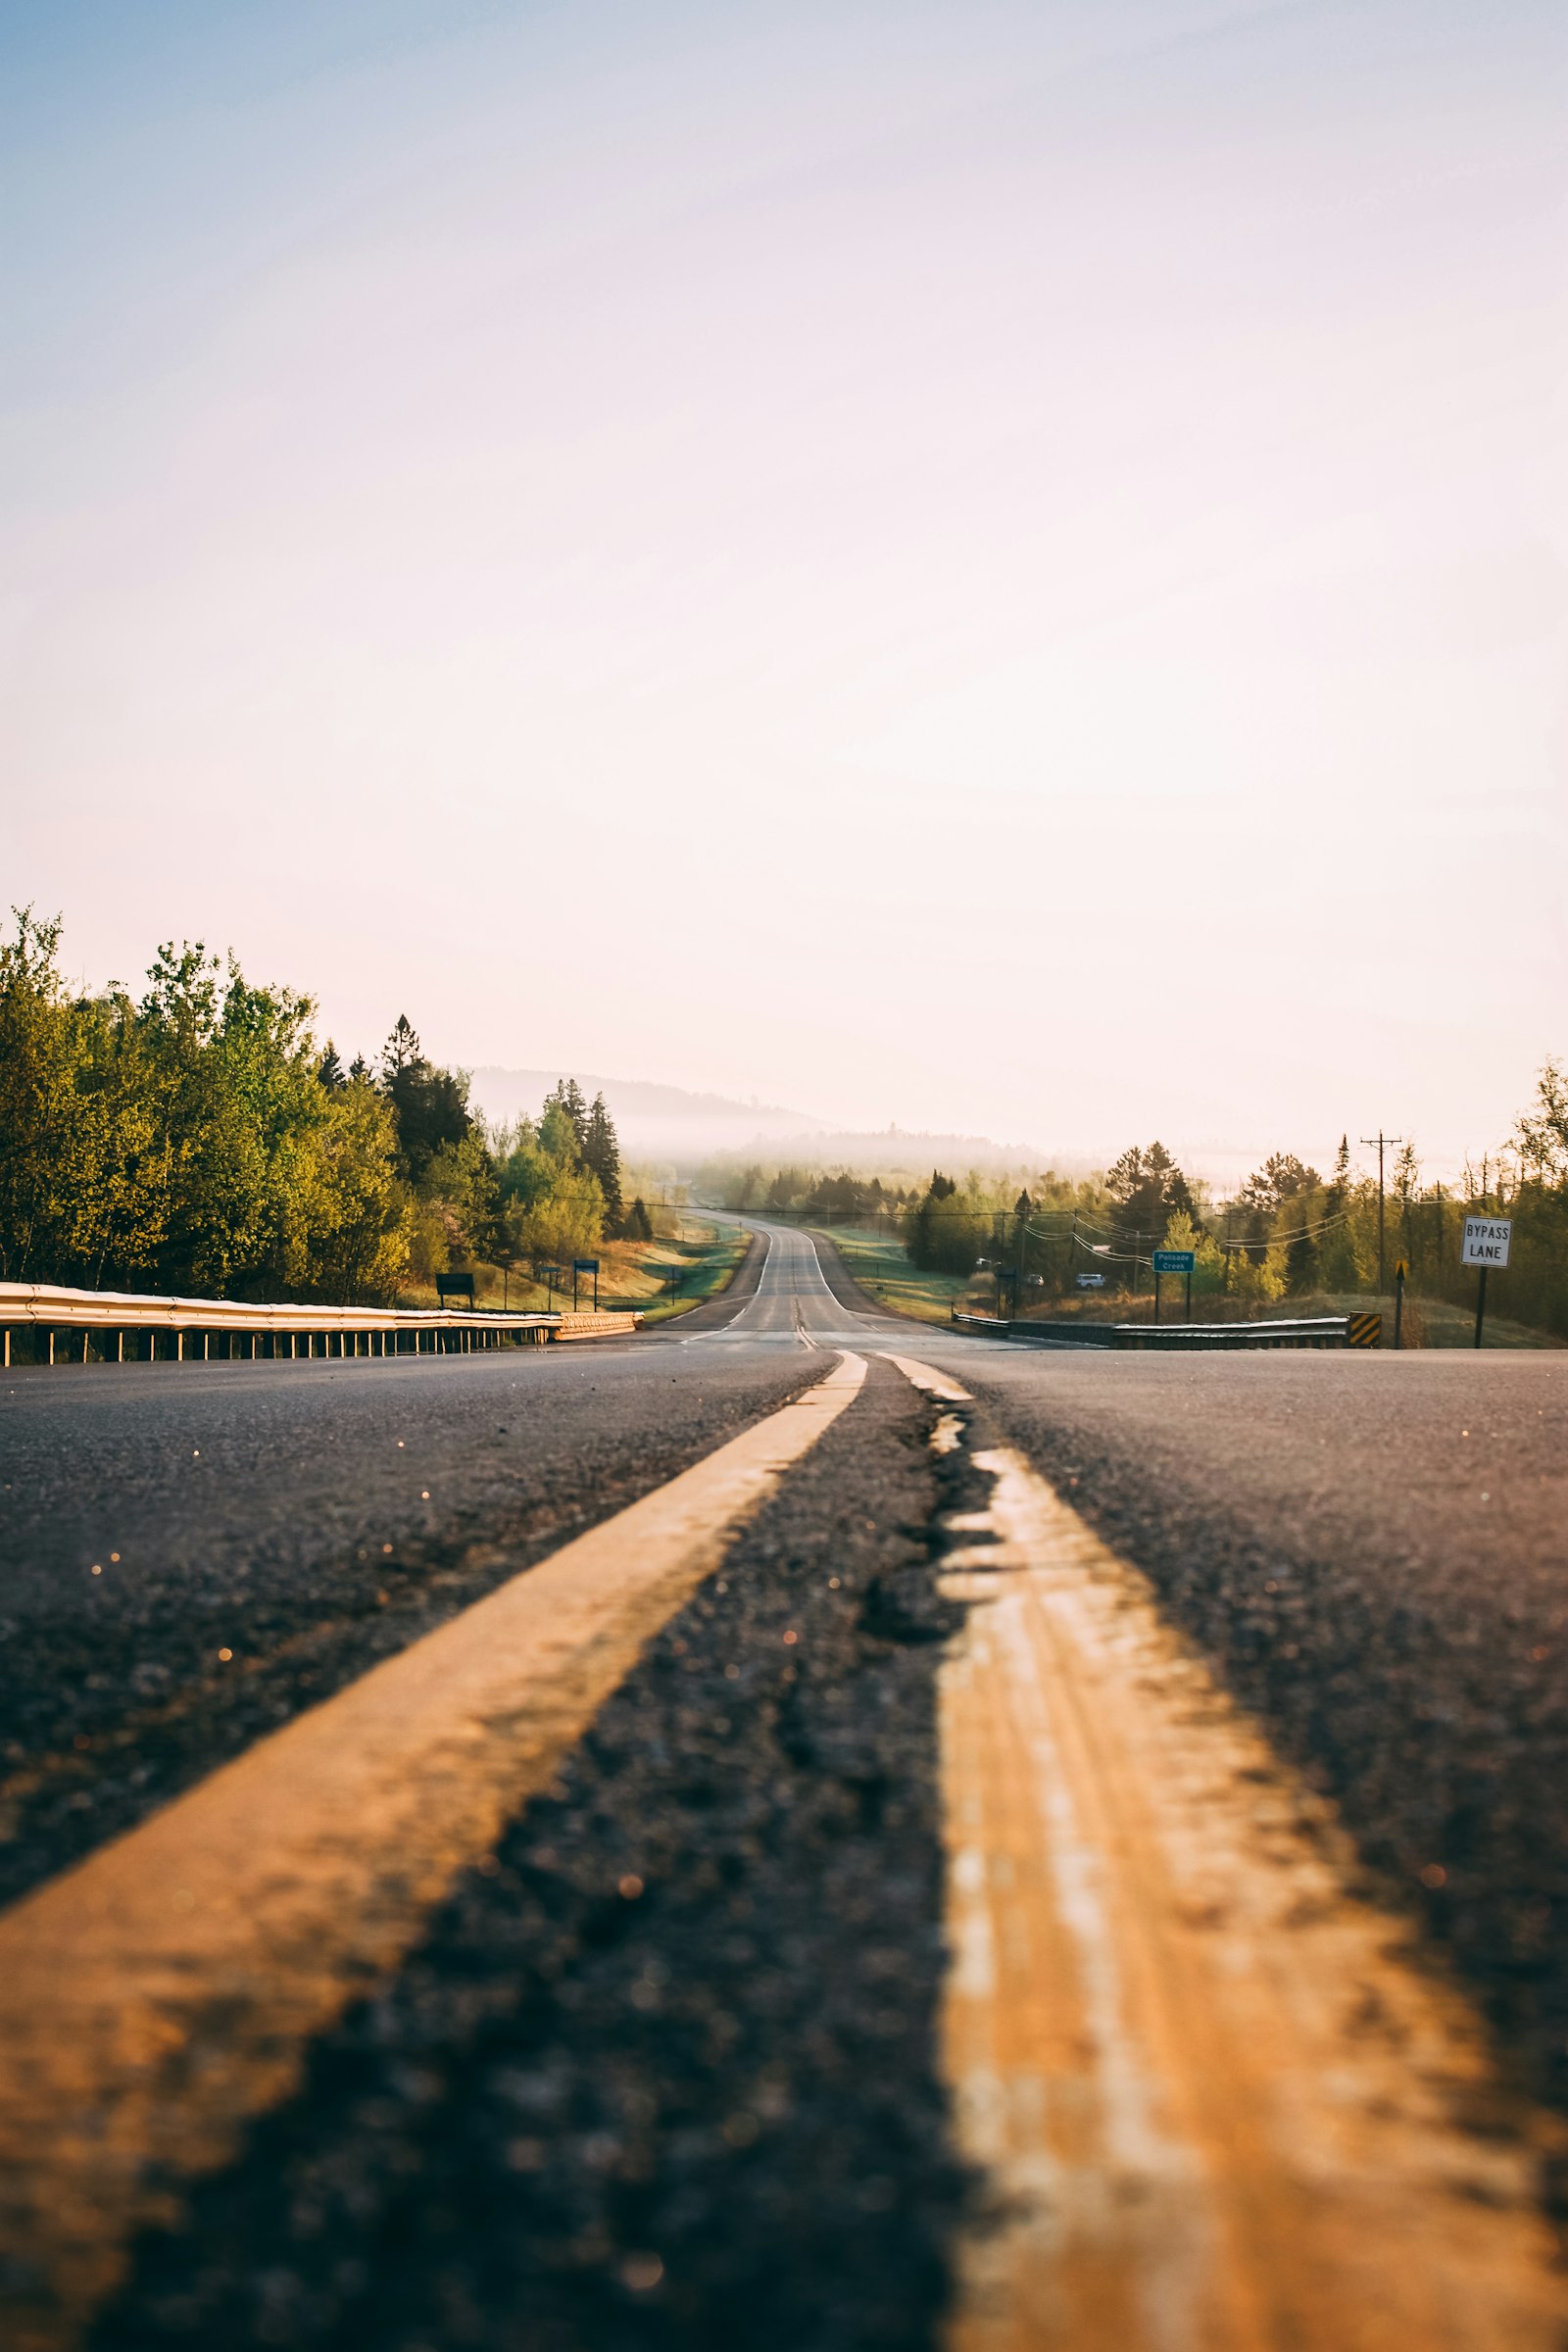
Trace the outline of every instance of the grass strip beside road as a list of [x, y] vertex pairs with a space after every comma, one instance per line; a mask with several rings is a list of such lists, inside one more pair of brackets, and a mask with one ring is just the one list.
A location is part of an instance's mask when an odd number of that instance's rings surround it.
[[808, 1228], [834, 1244], [851, 1275], [872, 1298], [889, 1309], [922, 1322], [950, 1324], [953, 1306], [962, 1304], [970, 1285], [966, 1277], [922, 1271], [913, 1265], [903, 1242], [884, 1232], [858, 1227], [825, 1225]]
[[747, 1255], [753, 1237], [749, 1229], [683, 1214], [677, 1235], [642, 1247], [633, 1282], [623, 1280], [612, 1302], [606, 1297], [603, 1303], [641, 1308], [645, 1326], [669, 1320], [710, 1300], [726, 1290]]

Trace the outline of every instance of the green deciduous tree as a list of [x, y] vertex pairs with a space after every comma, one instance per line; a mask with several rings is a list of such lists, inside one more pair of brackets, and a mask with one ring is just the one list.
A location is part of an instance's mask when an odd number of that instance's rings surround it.
[[139, 1004], [117, 987], [99, 998], [72, 998], [55, 967], [60, 926], [20, 916], [15, 940], [0, 949], [0, 1264], [13, 1277], [214, 1295], [294, 1294], [368, 1297], [394, 1286], [403, 1269], [403, 1224], [387, 1109], [365, 1084], [323, 1087], [308, 1001], [287, 990], [258, 987], [198, 945], [161, 948]]

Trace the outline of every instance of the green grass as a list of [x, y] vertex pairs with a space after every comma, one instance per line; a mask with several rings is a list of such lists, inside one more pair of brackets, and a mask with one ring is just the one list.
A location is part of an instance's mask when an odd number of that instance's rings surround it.
[[[601, 1302], [642, 1309], [646, 1325], [666, 1321], [701, 1305], [726, 1289], [746, 1255], [752, 1237], [749, 1231], [688, 1215], [682, 1217], [679, 1237], [656, 1242], [640, 1250], [639, 1273], [660, 1287], [651, 1292], [644, 1286], [638, 1296]], [[667, 1286], [672, 1276], [678, 1279], [673, 1296]]]
[[963, 1277], [922, 1272], [911, 1265], [903, 1243], [884, 1232], [853, 1227], [823, 1226], [810, 1228], [835, 1243], [852, 1274], [878, 1301], [893, 1310], [924, 1322], [948, 1323], [955, 1303], [961, 1306], [968, 1285]]

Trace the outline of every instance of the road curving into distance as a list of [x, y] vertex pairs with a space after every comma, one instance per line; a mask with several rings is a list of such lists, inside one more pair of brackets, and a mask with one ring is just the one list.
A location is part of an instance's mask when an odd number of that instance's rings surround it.
[[380, 2352], [497, 2346], [848, 2348], [1558, 2346], [1568, 2314], [1554, 2232], [1568, 2134], [1568, 1838], [1560, 1759], [1568, 1714], [1568, 1355], [1084, 1356], [1003, 1347], [885, 1315], [807, 1235], [768, 1230], [727, 1298], [635, 1342], [448, 1360], [14, 1370], [3, 1384], [0, 2339], [23, 2348], [282, 2345]]

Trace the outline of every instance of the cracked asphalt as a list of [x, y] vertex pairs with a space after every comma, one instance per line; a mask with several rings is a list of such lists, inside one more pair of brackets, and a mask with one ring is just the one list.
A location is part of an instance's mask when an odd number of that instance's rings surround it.
[[293, 1714], [802, 1390], [836, 1346], [873, 1357], [866, 1389], [649, 1649], [559, 1779], [450, 1896], [396, 1978], [314, 2047], [305, 2082], [171, 2229], [148, 2235], [94, 2339], [101, 2346], [276, 2344], [427, 2352], [453, 2347], [924, 2346], [937, 2340], [954, 2230], [973, 2189], [953, 2158], [933, 2035], [943, 1967], [933, 1691], [949, 1612], [933, 1587], [950, 1474], [927, 1444], [936, 1409], [876, 1357], [884, 1349], [937, 1364], [975, 1392], [984, 1427], [1017, 1445], [1128, 1560], [1288, 1755], [1339, 1805], [1372, 1884], [1484, 2000], [1520, 2082], [1562, 2109], [1568, 2087], [1568, 1355], [1099, 1355], [1004, 1348], [878, 1314], [824, 1251], [786, 1232], [726, 1301], [636, 1343], [425, 1363], [80, 1368], [11, 1374], [0, 1396], [0, 1693], [7, 1773], [0, 1885], [8, 1897], [57, 1871]]

